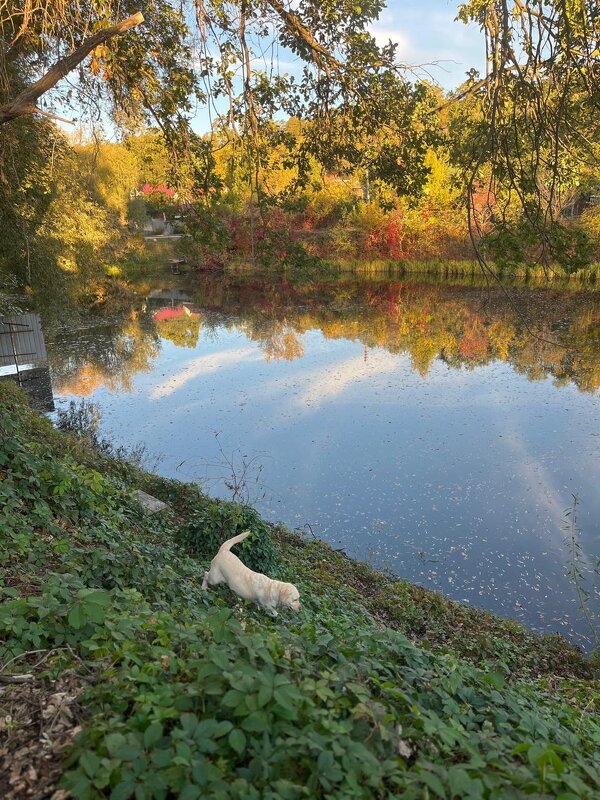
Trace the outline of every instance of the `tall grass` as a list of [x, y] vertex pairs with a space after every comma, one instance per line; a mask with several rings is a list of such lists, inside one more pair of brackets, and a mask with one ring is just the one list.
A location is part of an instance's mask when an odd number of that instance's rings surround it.
[[[384, 274], [397, 276], [412, 275], [427, 276], [446, 279], [459, 278], [469, 278], [474, 279], [485, 277], [480, 264], [477, 260], [435, 259], [428, 260], [356, 259], [335, 259], [335, 266], [341, 271], [372, 275]], [[509, 270], [497, 270], [496, 277], [500, 280], [509, 282], [514, 280], [539, 284], [582, 285], [600, 285], [600, 263], [596, 263], [570, 274], [558, 266], [547, 269], [541, 266], [524, 264]]]

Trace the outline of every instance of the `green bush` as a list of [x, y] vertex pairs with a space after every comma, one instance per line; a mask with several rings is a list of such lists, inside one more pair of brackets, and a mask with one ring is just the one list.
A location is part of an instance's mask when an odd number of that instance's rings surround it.
[[271, 575], [275, 572], [277, 565], [276, 553], [269, 528], [252, 507], [228, 502], [213, 502], [195, 511], [190, 521], [179, 530], [177, 540], [181, 543], [188, 554], [205, 560], [212, 559], [223, 542], [247, 530], [252, 530], [252, 535], [242, 543], [235, 546], [236, 551], [245, 564], [251, 569]]

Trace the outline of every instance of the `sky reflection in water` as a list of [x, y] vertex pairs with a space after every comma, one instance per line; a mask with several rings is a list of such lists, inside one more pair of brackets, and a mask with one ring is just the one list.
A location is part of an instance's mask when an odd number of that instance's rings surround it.
[[265, 284], [250, 291], [234, 281], [211, 278], [197, 287], [183, 312], [180, 293], [158, 292], [139, 313], [121, 319], [84, 321], [75, 329], [61, 326], [48, 337], [55, 392], [65, 400], [85, 394], [103, 411], [102, 432], [119, 444], [145, 443], [151, 453], [162, 455], [158, 471], [168, 476], [201, 481], [209, 493], [227, 498], [228, 459], [239, 472], [244, 460], [251, 461], [246, 490], [263, 515], [295, 527], [309, 523], [316, 535], [356, 557], [452, 596], [548, 631], [561, 631], [579, 641], [588, 633], [577, 609], [576, 593], [566, 577], [565, 510], [576, 493], [581, 499], [579, 518], [583, 551], [589, 560], [600, 553], [600, 405], [596, 381], [600, 356], [596, 297], [525, 292], [518, 298], [547, 336], [562, 343], [554, 348], [520, 330], [518, 317], [495, 297], [482, 308], [480, 291], [384, 282], [351, 282], [335, 291], [282, 289]]

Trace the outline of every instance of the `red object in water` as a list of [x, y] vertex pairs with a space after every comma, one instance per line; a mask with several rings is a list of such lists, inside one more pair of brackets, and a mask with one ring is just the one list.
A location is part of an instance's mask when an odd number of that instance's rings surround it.
[[191, 312], [184, 304], [179, 306], [171, 307], [162, 307], [153, 313], [153, 319], [157, 322], [163, 321], [184, 316], [196, 317], [199, 315], [195, 312]]

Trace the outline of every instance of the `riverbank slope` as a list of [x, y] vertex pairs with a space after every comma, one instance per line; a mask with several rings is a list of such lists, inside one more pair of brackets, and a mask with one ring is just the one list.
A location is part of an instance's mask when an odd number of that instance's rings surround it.
[[[382, 797], [391, 793], [409, 797], [595, 797], [600, 792], [598, 707], [600, 692], [591, 663], [559, 637], [537, 637], [512, 623], [376, 572], [321, 543], [265, 524], [252, 509], [207, 499], [196, 487], [162, 479], [92, 450], [86, 442], [60, 432], [29, 410], [20, 392], [0, 382], [0, 672], [0, 795], [9, 798], [50, 798], [59, 785], [77, 798], [225, 798]], [[226, 587], [202, 593], [202, 574], [221, 541], [250, 526], [255, 533], [240, 549], [240, 555], [252, 567], [299, 585], [304, 610], [272, 619], [252, 605], [238, 603]], [[145, 516], [132, 491], [144, 489], [169, 505], [157, 516]]]

